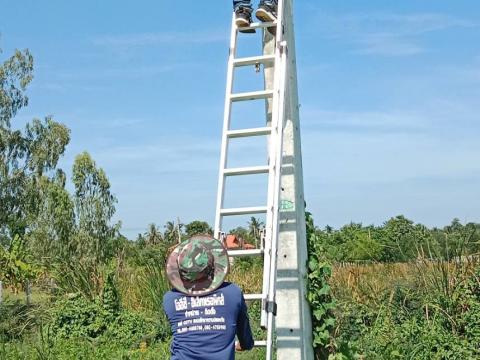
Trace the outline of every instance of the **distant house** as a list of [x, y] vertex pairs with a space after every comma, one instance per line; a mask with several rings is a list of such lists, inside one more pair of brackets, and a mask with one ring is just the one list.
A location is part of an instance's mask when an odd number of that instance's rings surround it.
[[255, 249], [255, 246], [247, 243], [243, 240], [245, 239], [240, 238], [233, 234], [229, 234], [226, 238], [226, 243], [227, 249], [232, 250], [246, 250]]

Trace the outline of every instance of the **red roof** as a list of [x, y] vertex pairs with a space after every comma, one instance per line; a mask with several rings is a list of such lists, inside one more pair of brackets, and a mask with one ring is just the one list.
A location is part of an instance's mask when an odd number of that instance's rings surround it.
[[252, 245], [247, 243], [241, 238], [240, 238], [233, 234], [229, 234], [226, 238], [226, 243], [227, 249], [235, 249], [239, 250], [240, 249], [245, 250], [255, 249], [255, 246]]

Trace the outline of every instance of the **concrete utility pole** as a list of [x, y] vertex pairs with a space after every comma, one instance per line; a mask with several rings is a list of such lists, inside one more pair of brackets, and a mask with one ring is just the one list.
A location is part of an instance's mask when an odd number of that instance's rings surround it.
[[[281, 176], [279, 243], [278, 248], [276, 286], [276, 299], [278, 307], [276, 319], [276, 347], [278, 360], [309, 360], [314, 358], [310, 307], [306, 299], [307, 248], [304, 193], [299, 111], [294, 27], [293, 14], [293, 0], [284, 0], [284, 37], [287, 44], [287, 62], [285, 108], [285, 119], [283, 141], [283, 154]], [[273, 54], [275, 47], [275, 38], [266, 31], [264, 39], [264, 54]], [[273, 66], [266, 66], [265, 71], [265, 82], [266, 88], [273, 88], [274, 78]], [[267, 119], [271, 120], [272, 108], [272, 103], [270, 99], [267, 103]]]
[[[264, 264], [262, 294], [245, 294], [245, 299], [262, 301], [261, 324], [266, 330], [267, 340], [255, 340], [255, 346], [266, 346], [266, 360], [271, 360], [275, 352], [279, 360], [313, 360], [313, 354], [310, 311], [306, 298], [306, 281], [307, 249], [301, 151], [294, 29], [293, 22], [293, 0], [278, 0], [278, 19], [272, 23], [261, 22], [239, 29], [233, 18], [228, 65], [225, 105], [215, 223], [215, 235], [222, 240], [225, 236], [222, 227], [223, 217], [265, 214], [266, 222], [264, 239], [260, 249], [240, 250], [228, 250], [229, 256], [262, 256]], [[224, 207], [226, 178], [268, 173], [267, 200], [265, 206]], [[228, 167], [230, 140], [266, 136], [268, 140], [268, 160], [265, 166]], [[235, 102], [264, 100], [266, 105], [266, 127], [231, 129], [232, 106]], [[254, 65], [257, 70], [264, 66], [264, 90], [249, 92], [234, 92], [235, 68]], [[238, 32], [260, 30], [264, 32], [262, 56], [237, 57]], [[276, 32], [276, 36], [271, 35], [269, 31]]]

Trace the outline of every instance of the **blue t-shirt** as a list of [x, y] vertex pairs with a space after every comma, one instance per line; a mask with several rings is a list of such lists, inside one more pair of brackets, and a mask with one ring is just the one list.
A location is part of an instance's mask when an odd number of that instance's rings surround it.
[[247, 307], [242, 292], [239, 287], [225, 281], [220, 288], [206, 296], [194, 297], [187, 296], [175, 290], [170, 291], [165, 294], [163, 300], [163, 306], [172, 329], [173, 339], [171, 346], [171, 360], [234, 360], [235, 348], [235, 336], [236, 334], [243, 349], [248, 350], [252, 348], [254, 344], [247, 313]]

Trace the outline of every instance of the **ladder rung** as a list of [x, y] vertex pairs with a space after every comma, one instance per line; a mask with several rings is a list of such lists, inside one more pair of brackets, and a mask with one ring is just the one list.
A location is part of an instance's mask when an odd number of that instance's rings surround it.
[[261, 63], [263, 64], [272, 63], [276, 60], [274, 55], [265, 55], [261, 56], [249, 57], [234, 59], [233, 64], [235, 66], [239, 67], [244, 66], [248, 66], [257, 64]]
[[264, 298], [263, 294], [244, 294], [245, 301], [246, 300], [250, 301], [253, 300], [262, 300]]
[[[277, 24], [277, 22], [275, 21], [273, 22], [259, 22], [251, 23], [250, 26], [246, 27], [241, 27], [242, 31], [245, 30], [261, 28], [275, 27]], [[237, 31], [239, 30], [237, 27]]]
[[264, 250], [260, 249], [251, 249], [249, 250], [228, 250], [228, 255], [231, 257], [252, 256], [258, 256], [263, 254], [264, 252]]
[[264, 99], [272, 97], [274, 92], [271, 90], [260, 90], [262, 91], [247, 92], [232, 94], [230, 96], [231, 101], [242, 101], [251, 100]]
[[267, 345], [267, 341], [263, 340], [259, 341], [255, 341], [254, 343], [254, 347], [266, 347]]
[[227, 176], [250, 175], [259, 174], [264, 174], [269, 173], [269, 169], [270, 170], [269, 166], [252, 166], [254, 167], [250, 167], [234, 168], [224, 169], [224, 175]]
[[223, 216], [233, 216], [240, 215], [259, 214], [266, 213], [267, 211], [267, 207], [265, 206], [261, 206], [259, 207], [247, 207], [237, 208], [221, 209], [220, 214]]
[[231, 130], [227, 131], [227, 134], [228, 138], [239, 138], [244, 137], [257, 136], [270, 135], [272, 131], [272, 127], [261, 127], [259, 128], [242, 129], [238, 130]]

